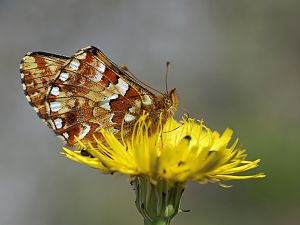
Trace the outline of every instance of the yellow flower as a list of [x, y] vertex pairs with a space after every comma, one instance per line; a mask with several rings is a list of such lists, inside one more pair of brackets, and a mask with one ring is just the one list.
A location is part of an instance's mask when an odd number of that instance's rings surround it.
[[220, 183], [225, 180], [256, 178], [262, 178], [266, 176], [262, 173], [258, 173], [253, 175], [240, 175], [240, 173], [250, 170], [258, 166], [259, 160], [250, 161], [246, 160], [245, 150], [241, 147], [237, 147], [238, 139], [234, 140], [230, 146], [229, 142], [231, 141], [233, 131], [227, 128], [222, 135], [204, 126], [202, 121], [196, 121], [190, 118], [184, 118], [179, 122], [171, 118], [167, 119], [166, 123], [159, 122], [156, 124], [151, 124], [150, 120], [144, 113], [134, 125], [132, 135], [126, 138], [121, 129], [121, 140], [117, 139], [111, 132], [104, 130], [101, 131], [104, 139], [103, 143], [95, 138], [95, 142], [89, 143], [83, 143], [78, 140], [81, 148], [73, 151], [64, 147], [64, 155], [73, 160], [87, 165], [100, 170], [105, 173], [111, 173], [118, 172], [124, 174], [128, 174], [131, 178], [131, 182], [136, 194], [136, 204], [137, 208], [144, 218], [144, 225], [168, 225], [173, 217], [181, 210], [180, 207], [181, 197], [188, 179], [201, 183], [213, 182], [225, 187], [229, 186]]
[[122, 140], [118, 140], [111, 132], [104, 130], [101, 131], [104, 137], [106, 144], [105, 144], [95, 138], [95, 143], [82, 144], [79, 140], [82, 150], [74, 151], [64, 148], [64, 154], [69, 158], [73, 160], [87, 165], [94, 168], [99, 169], [105, 173], [110, 173], [119, 172], [123, 174], [127, 174], [132, 177], [139, 176], [147, 176], [154, 185], [157, 181], [164, 180], [171, 184], [178, 183], [184, 183], [188, 180], [193, 180], [200, 183], [213, 182], [219, 183], [223, 180], [243, 179], [254, 178], [262, 178], [266, 176], [262, 173], [252, 175], [239, 175], [237, 174], [257, 167], [260, 160], [250, 161], [246, 160], [245, 150], [237, 146], [238, 138], [229, 146], [233, 132], [231, 129], [226, 129], [221, 136], [217, 131], [212, 131], [204, 125], [202, 121], [196, 121], [190, 118], [184, 118], [179, 122], [170, 117], [163, 126], [160, 122], [157, 129], [151, 129], [151, 123], [147, 119], [147, 115], [142, 115], [134, 127], [132, 137], [126, 139], [122, 134]]

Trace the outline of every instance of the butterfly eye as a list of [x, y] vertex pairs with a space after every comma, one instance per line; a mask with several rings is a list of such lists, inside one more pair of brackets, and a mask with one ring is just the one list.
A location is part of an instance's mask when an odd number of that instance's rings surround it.
[[170, 108], [172, 106], [172, 102], [170, 98], [167, 96], [164, 98], [164, 104], [166, 108]]

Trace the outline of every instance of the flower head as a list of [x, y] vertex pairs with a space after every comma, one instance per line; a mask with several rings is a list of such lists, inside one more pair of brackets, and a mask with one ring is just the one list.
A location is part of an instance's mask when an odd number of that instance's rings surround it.
[[118, 172], [124, 174], [128, 174], [132, 179], [132, 184], [136, 194], [136, 204], [137, 208], [144, 218], [145, 225], [165, 225], [169, 224], [171, 219], [181, 210], [180, 207], [181, 196], [185, 188], [185, 184], [187, 180], [191, 180], [201, 183], [213, 182], [225, 187], [228, 187], [221, 182], [225, 180], [256, 178], [262, 178], [266, 176], [262, 173], [258, 173], [253, 175], [240, 175], [240, 173], [250, 170], [258, 166], [259, 160], [250, 161], [246, 160], [245, 150], [237, 146], [238, 138], [230, 144], [233, 132], [231, 129], [227, 129], [221, 134], [206, 127], [202, 121], [196, 121], [190, 118], [184, 118], [179, 122], [170, 117], [164, 124], [161, 119], [157, 124], [153, 124], [147, 115], [143, 114], [135, 124], [131, 136], [126, 137], [121, 129], [121, 140], [117, 138], [114, 134], [106, 130], [101, 131], [104, 142], [95, 138], [95, 142], [85, 144], [79, 141], [82, 149], [73, 151], [64, 147], [64, 151], [65, 156], [73, 160], [101, 170], [105, 173], [111, 173]]
[[146, 115], [142, 115], [134, 126], [132, 136], [126, 139], [123, 134], [120, 141], [110, 132], [105, 130], [101, 130], [105, 143], [95, 139], [95, 143], [84, 144], [80, 142], [81, 146], [87, 154], [82, 154], [82, 151], [74, 151], [64, 148], [66, 156], [71, 159], [87, 165], [91, 167], [99, 169], [106, 173], [119, 172], [123, 174], [127, 174], [132, 177], [139, 176], [147, 176], [154, 184], [161, 179], [170, 183], [184, 183], [188, 180], [193, 180], [200, 183], [212, 182], [216, 182], [220, 184], [222, 180], [226, 180], [256, 178], [261, 178], [265, 176], [262, 172], [254, 175], [240, 175], [239, 173], [244, 172], [257, 167], [260, 160], [250, 161], [246, 160], [245, 150], [237, 145], [238, 139], [234, 140], [232, 144], [230, 144], [233, 132], [231, 129], [227, 129], [220, 135], [217, 131], [213, 131], [206, 127], [202, 121], [196, 121], [190, 118], [184, 118], [179, 122], [170, 117], [165, 124], [159, 123], [156, 129], [151, 129], [152, 125]]

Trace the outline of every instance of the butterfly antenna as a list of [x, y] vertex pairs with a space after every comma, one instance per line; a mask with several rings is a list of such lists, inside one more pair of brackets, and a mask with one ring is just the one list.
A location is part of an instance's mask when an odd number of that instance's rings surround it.
[[166, 69], [165, 82], [166, 92], [168, 95], [168, 75], [170, 70], [170, 66], [171, 64], [168, 60], [166, 63]]

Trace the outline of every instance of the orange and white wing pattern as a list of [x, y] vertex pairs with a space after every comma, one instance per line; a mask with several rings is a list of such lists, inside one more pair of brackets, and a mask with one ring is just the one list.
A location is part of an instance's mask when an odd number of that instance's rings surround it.
[[41, 52], [30, 52], [23, 58], [20, 65], [20, 69], [23, 87], [26, 97], [29, 102], [37, 112], [39, 116], [43, 119], [45, 119], [46, 113], [45, 103], [47, 94], [51, 84], [59, 74], [63, 65], [64, 66], [70, 58], [62, 56]]
[[156, 95], [142, 84], [133, 76], [130, 73], [111, 62], [100, 50], [94, 47], [87, 47], [79, 51], [71, 57], [60, 56], [52, 54], [41, 52], [28, 53], [23, 59], [20, 67], [22, 78], [23, 87], [28, 100], [38, 113], [38, 114], [54, 131], [57, 135], [61, 137], [70, 145], [75, 145], [77, 136], [81, 141], [93, 141], [93, 135], [102, 140], [100, 129], [110, 130], [118, 136], [123, 123], [124, 134], [131, 133], [134, 122], [137, 120], [143, 111], [149, 112], [154, 120], [158, 117], [160, 113], [166, 111], [166, 115], [169, 116], [168, 110], [169, 106], [164, 104], [165, 100], [175, 96], [175, 92], [171, 95], [164, 95], [160, 96]]

